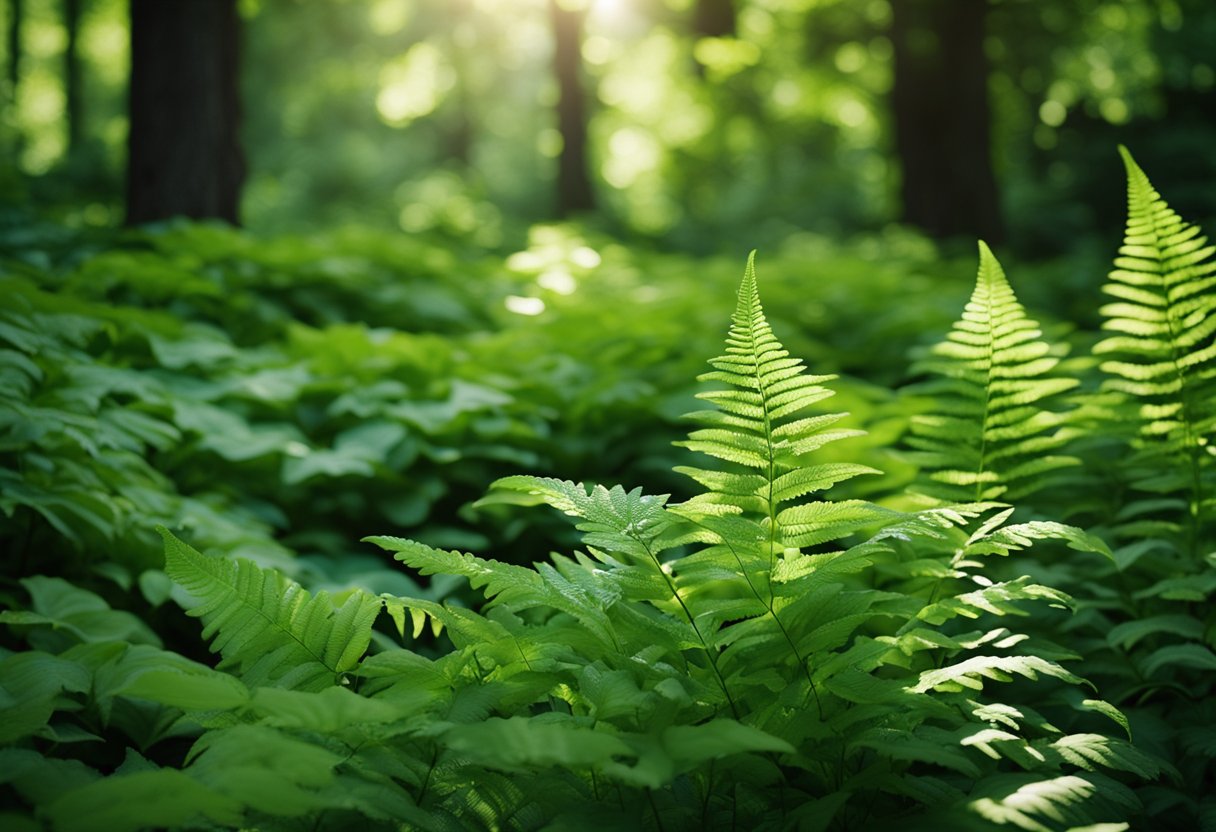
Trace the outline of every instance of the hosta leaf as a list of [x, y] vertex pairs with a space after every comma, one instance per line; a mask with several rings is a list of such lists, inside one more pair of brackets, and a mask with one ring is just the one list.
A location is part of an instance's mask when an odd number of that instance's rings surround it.
[[118, 695], [140, 698], [179, 708], [186, 711], [224, 710], [241, 707], [247, 704], [250, 696], [248, 688], [237, 679], [227, 674], [217, 672], [201, 673], [186, 673], [163, 670], [155, 670], [142, 673], [114, 693]]
[[22, 578], [21, 583], [30, 594], [32, 611], [0, 611], [0, 623], [35, 626], [40, 625], [68, 632], [81, 641], [89, 642], [128, 641], [134, 643], [160, 645], [159, 637], [141, 620], [129, 612], [111, 609], [104, 599], [94, 593], [75, 586], [61, 578], [41, 576]]
[[342, 687], [332, 687], [316, 692], [293, 691], [271, 688], [260, 688], [253, 694], [252, 711], [263, 718], [263, 723], [274, 727], [303, 729], [329, 734], [353, 725], [373, 725], [391, 722], [404, 716], [403, 709], [392, 702], [366, 698]]

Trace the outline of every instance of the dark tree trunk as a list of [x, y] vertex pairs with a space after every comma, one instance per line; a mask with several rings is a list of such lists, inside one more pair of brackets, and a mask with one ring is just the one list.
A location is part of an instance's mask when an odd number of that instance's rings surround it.
[[550, 11], [555, 44], [554, 67], [559, 89], [559, 96], [557, 104], [558, 127], [562, 140], [562, 149], [558, 160], [557, 197], [556, 212], [559, 217], [595, 209], [595, 199], [588, 173], [587, 148], [587, 114], [586, 97], [582, 84], [581, 46], [584, 14], [582, 10], [566, 8], [560, 0], [549, 0]]
[[893, 0], [894, 85], [892, 95], [896, 148], [902, 169], [901, 196], [904, 220], [939, 238], [962, 235], [998, 242], [1004, 237], [999, 198], [991, 162], [990, 115], [987, 87], [989, 66], [983, 50], [987, 5], [985, 0]]
[[24, 15], [24, 0], [10, 0], [6, 34], [7, 38], [7, 55], [6, 76], [8, 83], [10, 101], [15, 101], [20, 74], [21, 48], [21, 32]]
[[470, 0], [448, 0], [449, 30], [448, 46], [455, 75], [454, 102], [454, 111], [452, 119], [444, 132], [446, 156], [466, 168], [471, 164], [474, 133], [472, 111], [472, 98], [469, 88], [470, 73], [467, 59], [470, 46], [462, 36], [468, 32], [468, 23], [472, 9]]
[[63, 18], [67, 39], [64, 55], [64, 81], [69, 155], [79, 150], [83, 136], [83, 95], [78, 42], [82, 0], [64, 0], [63, 11]]
[[694, 10], [693, 33], [700, 37], [733, 37], [736, 33], [736, 12], [734, 0], [698, 0]]
[[239, 20], [235, 0], [130, 0], [131, 34], [130, 122], [128, 143], [127, 224], [132, 225], [174, 217], [217, 218], [238, 223], [238, 203], [246, 169], [238, 138], [240, 112], [238, 85], [239, 57]]

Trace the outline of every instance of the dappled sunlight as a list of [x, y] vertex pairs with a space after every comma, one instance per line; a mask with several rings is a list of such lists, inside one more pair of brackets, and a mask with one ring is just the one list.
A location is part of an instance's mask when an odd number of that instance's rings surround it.
[[505, 261], [506, 267], [514, 272], [534, 278], [536, 287], [559, 296], [573, 295], [581, 281], [591, 278], [603, 261], [600, 253], [584, 242], [577, 233], [559, 226], [536, 226], [530, 231], [528, 248], [511, 254]]
[[380, 73], [380, 90], [376, 99], [377, 111], [385, 122], [396, 127], [404, 127], [414, 120], [428, 115], [438, 107], [457, 80], [449, 61], [435, 45], [422, 43], [416, 45], [399, 58], [385, 64]]

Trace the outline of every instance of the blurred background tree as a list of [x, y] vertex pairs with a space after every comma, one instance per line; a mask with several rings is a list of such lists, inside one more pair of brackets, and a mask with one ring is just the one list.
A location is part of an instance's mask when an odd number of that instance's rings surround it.
[[[1216, 214], [1216, 195], [1201, 186], [1216, 170], [1216, 5], [1208, 0], [987, 0], [308, 0], [191, 0], [199, 5], [236, 8], [242, 31], [240, 143], [249, 166], [238, 208], [200, 211], [270, 232], [349, 222], [450, 235], [493, 248], [519, 239], [530, 224], [574, 212], [614, 233], [696, 251], [770, 243], [801, 229], [844, 235], [903, 221], [941, 238], [1004, 237], [1024, 256], [1049, 256], [1118, 225], [1117, 142], [1129, 144], [1181, 212], [1202, 222]], [[137, 173], [141, 147], [224, 145], [223, 130], [206, 140], [185, 115], [162, 118], [160, 128], [142, 121], [138, 43], [141, 0], [6, 0], [5, 112], [0, 122], [2, 222], [19, 224], [32, 213], [87, 228], [200, 210], [175, 205], [146, 214], [131, 210], [124, 195], [129, 140]], [[211, 161], [186, 153], [229, 191], [240, 183], [231, 146]], [[191, 24], [189, 49], [219, 56], [202, 23]], [[223, 73], [205, 73], [197, 62], [177, 79], [222, 84]], [[156, 137], [170, 123], [182, 131], [178, 140]], [[209, 95], [200, 91], [176, 96], [198, 103]], [[186, 16], [186, 5], [152, 3]]]
[[[240, 119], [239, 70], [240, 23], [235, 0], [130, 0], [131, 65], [128, 98], [129, 119], [126, 187], [126, 222], [134, 225], [181, 216], [197, 219], [217, 218], [237, 224], [244, 173], [244, 161], [238, 132]], [[73, 97], [68, 83], [68, 125], [80, 121], [71, 106]], [[76, 145], [69, 128], [68, 153]], [[80, 0], [64, 0], [68, 8], [76, 7]]]

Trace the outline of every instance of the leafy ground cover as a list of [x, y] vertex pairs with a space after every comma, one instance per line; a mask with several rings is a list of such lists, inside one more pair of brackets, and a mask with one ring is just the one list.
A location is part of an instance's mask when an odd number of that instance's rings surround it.
[[[1199, 231], [1174, 215], [1128, 155], [1129, 225], [1099, 302], [1100, 271], [1022, 292], [1019, 275], [1057, 275], [1059, 268], [1005, 270], [982, 243], [979, 259], [944, 260], [923, 241], [894, 233], [841, 245], [804, 235], [749, 268], [739, 289], [739, 262], [640, 252], [575, 228], [541, 227], [509, 258], [351, 228], [315, 238], [256, 239], [228, 228], [185, 224], [103, 240], [14, 237], [0, 275], [0, 538], [5, 546], [0, 771], [8, 829], [277, 828], [564, 829], [857, 828], [1216, 829], [1213, 589], [1213, 251]], [[1031, 314], [1016, 296], [1057, 301]]]

